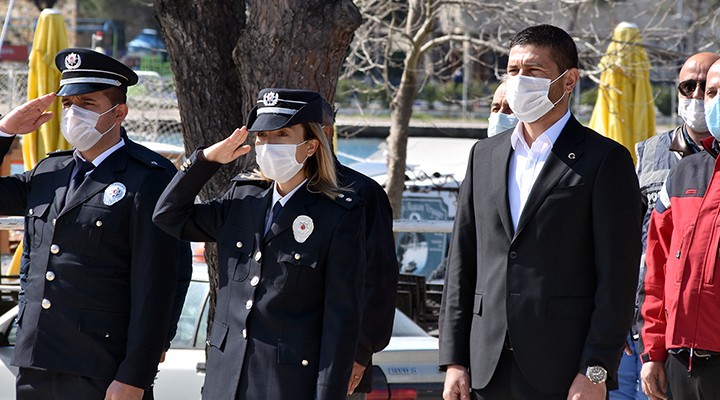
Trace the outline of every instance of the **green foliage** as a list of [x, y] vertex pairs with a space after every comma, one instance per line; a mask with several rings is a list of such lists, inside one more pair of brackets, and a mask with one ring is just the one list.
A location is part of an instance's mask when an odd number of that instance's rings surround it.
[[171, 70], [170, 63], [167, 59], [167, 57], [163, 57], [159, 55], [147, 55], [141, 57], [140, 62], [140, 70], [149, 71], [154, 71], [158, 73], [163, 76], [172, 76], [172, 72]]
[[665, 84], [665, 85], [658, 84], [652, 86], [652, 90], [653, 96], [655, 100], [655, 104], [659, 112], [666, 116], [670, 116], [672, 113], [672, 101], [671, 96], [677, 96], [675, 90], [674, 86], [669, 85]]
[[379, 85], [370, 84], [365, 81], [356, 79], [340, 79], [336, 88], [335, 101], [339, 103], [348, 104], [354, 104], [356, 101], [360, 107], [365, 108], [372, 102], [380, 102], [383, 107], [387, 108], [389, 104], [389, 99], [383, 86]]
[[598, 88], [597, 86], [590, 89], [584, 90], [581, 95], [580, 102], [583, 105], [587, 105], [593, 107], [594, 107], [595, 104], [597, 100], [598, 92]]

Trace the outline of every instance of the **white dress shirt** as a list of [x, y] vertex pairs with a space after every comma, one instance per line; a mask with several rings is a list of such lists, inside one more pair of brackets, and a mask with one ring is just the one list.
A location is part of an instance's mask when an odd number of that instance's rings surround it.
[[514, 150], [511, 154], [508, 175], [508, 198], [513, 225], [516, 231], [520, 216], [533, 186], [547, 159], [553, 146], [571, 115], [569, 109], [563, 117], [545, 131], [529, 147], [524, 137], [523, 123], [517, 124], [511, 135], [511, 145]]
[[273, 183], [273, 192], [272, 201], [266, 213], [265, 233], [270, 229], [270, 221], [272, 214], [272, 209], [277, 202], [281, 202], [280, 203], [283, 208], [293, 195], [300, 188], [307, 182], [307, 178], [298, 185], [284, 196], [280, 195], [277, 189], [277, 183]]

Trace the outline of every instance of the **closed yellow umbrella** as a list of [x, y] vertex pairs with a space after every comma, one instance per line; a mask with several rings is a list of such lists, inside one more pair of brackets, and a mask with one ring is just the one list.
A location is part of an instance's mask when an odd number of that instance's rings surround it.
[[597, 99], [589, 124], [592, 129], [622, 144], [629, 149], [634, 158], [634, 144], [655, 134], [655, 117], [654, 104], [649, 77], [650, 64], [646, 53], [641, 44], [641, 34], [636, 24], [622, 22], [614, 29], [612, 40], [600, 62], [601, 75]]
[[[63, 16], [60, 11], [53, 9], [45, 9], [41, 13], [36, 26], [32, 48], [29, 58], [28, 91], [27, 98], [31, 100], [48, 93], [56, 91], [59, 87], [61, 75], [54, 62], [55, 55], [61, 50], [68, 47], [67, 32]], [[48, 109], [53, 112], [53, 118], [37, 130], [22, 137], [22, 150], [24, 166], [26, 170], [32, 169], [47, 153], [60, 149], [67, 149], [71, 148], [60, 132], [60, 125], [62, 106], [57, 98]], [[22, 244], [21, 242], [13, 257], [9, 271], [11, 275], [19, 273], [20, 256], [22, 251]]]

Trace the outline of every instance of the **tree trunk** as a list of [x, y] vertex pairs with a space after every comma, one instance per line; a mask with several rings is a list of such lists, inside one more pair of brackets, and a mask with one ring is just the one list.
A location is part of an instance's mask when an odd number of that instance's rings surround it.
[[393, 219], [401, 218], [402, 200], [402, 195], [405, 188], [405, 177], [409, 123], [413, 111], [412, 107], [417, 95], [418, 89], [416, 69], [417, 65], [416, 57], [408, 56], [399, 86], [390, 104], [391, 112], [390, 132], [387, 139], [388, 147], [388, 178], [386, 189], [393, 212]]
[[[185, 149], [188, 154], [200, 146], [208, 146], [228, 136], [235, 129], [244, 125], [248, 113], [256, 103], [257, 92], [265, 87], [303, 88], [317, 91], [332, 101], [342, 64], [355, 31], [361, 22], [360, 13], [351, 0], [267, 0], [260, 2], [225, 0], [154, 0], [154, 5], [170, 56], [181, 117]], [[254, 151], [225, 167], [208, 182], [200, 194], [205, 201], [218, 196], [228, 189], [230, 179], [238, 173], [255, 167]], [[208, 333], [214, 316], [218, 278], [215, 246], [206, 246], [206, 257], [210, 279], [211, 299], [208, 322]]]
[[267, 87], [315, 89], [330, 101], [334, 99], [336, 86], [342, 64], [346, 56], [355, 31], [361, 22], [360, 12], [351, 0], [299, 0], [269, 1], [251, 2], [248, 9], [250, 17], [247, 24], [242, 31], [233, 54], [244, 88], [243, 96], [254, 104], [258, 90]]
[[[244, 115], [236, 110], [243, 110], [243, 88], [230, 55], [244, 23], [245, 7], [242, 1], [197, 0], [191, 3], [179, 0], [155, 0], [154, 5], [170, 57], [181, 118], [186, 155], [199, 147], [211, 145], [229, 135], [235, 128], [243, 125]], [[226, 166], [207, 183], [200, 194], [202, 199], [211, 199], [226, 190], [229, 181], [238, 171], [252, 166], [252, 158], [242, 157], [233, 165]], [[211, 292], [211, 304], [208, 321], [213, 321], [218, 282], [217, 277], [216, 246], [206, 246], [206, 252]]]

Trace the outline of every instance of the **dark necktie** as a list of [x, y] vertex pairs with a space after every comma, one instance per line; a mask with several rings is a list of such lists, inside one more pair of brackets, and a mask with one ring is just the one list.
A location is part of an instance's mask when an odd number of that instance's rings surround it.
[[77, 170], [70, 182], [67, 193], [66, 198], [70, 198], [75, 192], [83, 182], [85, 178], [87, 173], [91, 171], [95, 167], [92, 162], [84, 161], [76, 159], [76, 163], [79, 163]]
[[279, 200], [274, 205], [272, 209], [271, 216], [265, 231], [265, 235], [269, 232], [272, 225], [277, 218], [282, 209], [282, 206]]

